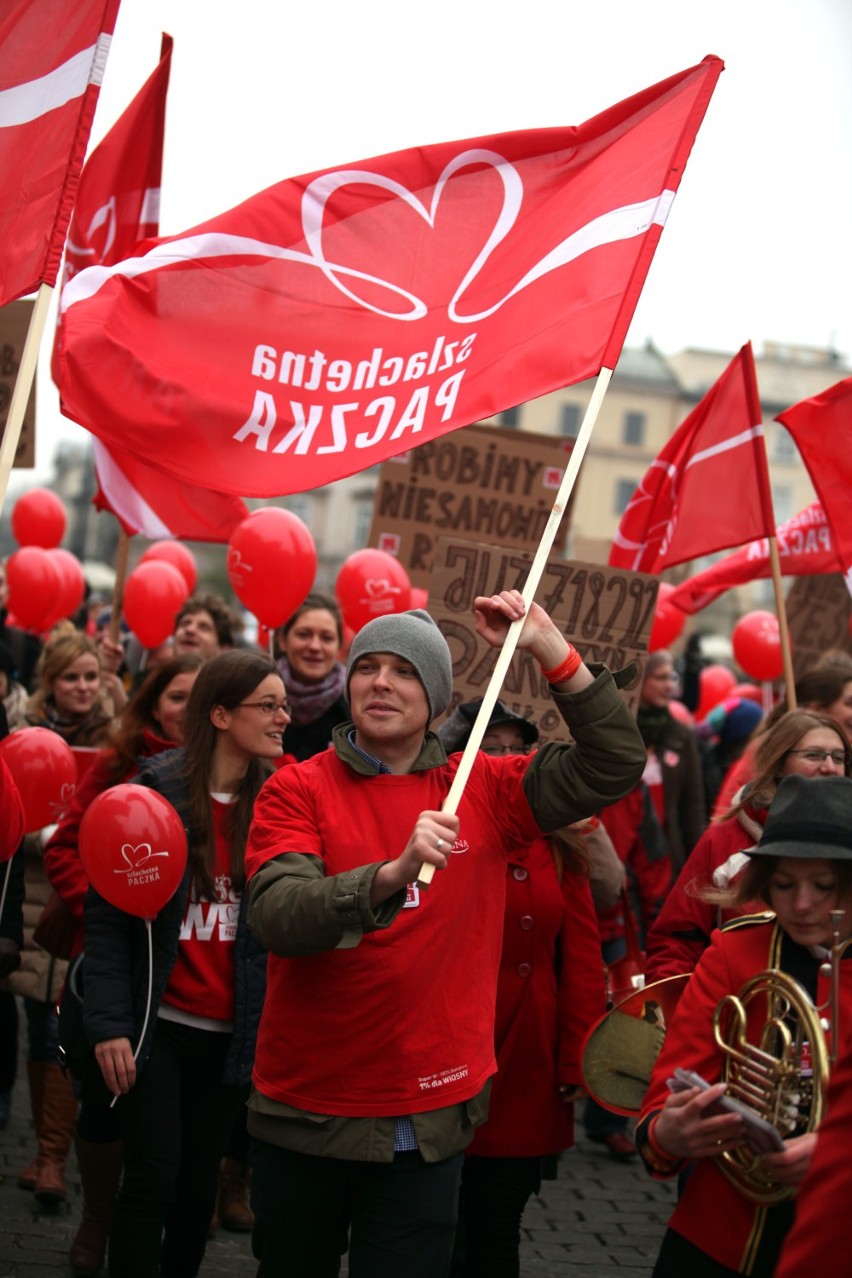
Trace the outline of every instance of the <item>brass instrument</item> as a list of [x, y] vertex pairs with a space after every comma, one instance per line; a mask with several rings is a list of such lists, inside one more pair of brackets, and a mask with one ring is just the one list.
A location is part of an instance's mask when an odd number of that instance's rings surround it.
[[[713, 1019], [714, 1040], [723, 1054], [722, 1080], [727, 1084], [727, 1094], [746, 1104], [774, 1126], [784, 1138], [815, 1130], [822, 1116], [829, 1071], [827, 1039], [817, 1010], [806, 991], [783, 971], [769, 969], [748, 980], [736, 995], [727, 995], [717, 1004]], [[793, 1189], [776, 1183], [757, 1155], [745, 1144], [735, 1150], [722, 1152], [715, 1160], [724, 1174], [748, 1199], [765, 1205], [779, 1202], [793, 1195]], [[748, 1040], [748, 1007], [757, 999], [765, 1000], [763, 1023], [757, 1043]]]

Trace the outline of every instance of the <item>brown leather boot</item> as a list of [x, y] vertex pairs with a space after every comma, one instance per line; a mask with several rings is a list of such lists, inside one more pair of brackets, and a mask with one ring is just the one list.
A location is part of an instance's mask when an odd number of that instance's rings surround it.
[[254, 1216], [249, 1205], [249, 1192], [251, 1173], [249, 1164], [226, 1156], [220, 1164], [217, 1210], [219, 1222], [223, 1227], [233, 1232], [250, 1233], [254, 1224]]
[[76, 1278], [88, 1278], [99, 1273], [103, 1266], [115, 1200], [119, 1185], [123, 1161], [123, 1143], [119, 1141], [96, 1145], [78, 1137], [74, 1139], [83, 1192], [82, 1218], [69, 1252], [69, 1261]]
[[[44, 1094], [44, 1073], [47, 1063], [27, 1060], [27, 1070], [30, 1102], [32, 1118], [37, 1140], [38, 1140], [41, 1126]], [[17, 1183], [20, 1188], [30, 1191], [34, 1190], [37, 1174], [37, 1156], [18, 1174]]]
[[64, 1178], [64, 1169], [74, 1131], [78, 1107], [71, 1083], [57, 1064], [45, 1064], [44, 1069], [44, 1094], [34, 1190], [35, 1198], [44, 1206], [53, 1206], [67, 1199], [67, 1190]]

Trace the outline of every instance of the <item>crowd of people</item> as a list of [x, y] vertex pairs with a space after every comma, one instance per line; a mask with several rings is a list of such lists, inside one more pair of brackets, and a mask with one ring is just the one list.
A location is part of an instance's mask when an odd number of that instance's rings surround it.
[[[509, 590], [474, 601], [476, 633], [496, 649], [516, 622], [567, 738], [541, 745], [538, 726], [498, 699], [456, 804], [447, 802], [481, 703], [456, 695], [449, 645], [425, 609], [378, 617], [346, 642], [336, 599], [312, 592], [276, 634], [269, 654], [244, 641], [228, 603], [208, 591], [191, 596], [176, 616], [173, 638], [155, 653], [109, 637], [108, 609], [61, 623], [37, 642], [0, 619], [1, 735], [35, 726], [60, 734], [78, 758], [78, 788], [57, 825], [25, 835], [15, 785], [0, 765], [4, 836], [14, 846], [0, 926], [0, 1124], [7, 1122], [22, 1029], [35, 1149], [16, 1179], [48, 1211], [67, 1200], [66, 1161], [74, 1145], [84, 1205], [68, 1259], [76, 1276], [191, 1278], [201, 1270], [207, 1239], [218, 1226], [250, 1232], [259, 1278], [288, 1274], [335, 1278], [346, 1255], [351, 1278], [517, 1278], [524, 1208], [573, 1143], [575, 1108], [586, 1135], [619, 1161], [642, 1158], [653, 1177], [679, 1177], [680, 1193], [654, 1275], [792, 1274], [784, 1252], [800, 1185], [813, 1216], [808, 1170], [826, 1177], [816, 1123], [797, 1115], [777, 1152], [749, 1154], [749, 1118], [719, 1101], [734, 1090], [717, 1034], [718, 1009], [767, 968], [793, 978], [825, 1015], [827, 960], [852, 900], [852, 660], [831, 655], [796, 684], [797, 708], [728, 701], [700, 726], [682, 709], [675, 658], [658, 650], [644, 660], [635, 717], [620, 693], [637, 675], [586, 663], [543, 609]], [[167, 798], [188, 834], [184, 880], [149, 926], [94, 889], [84, 872], [79, 833], [88, 809], [104, 791], [130, 780]], [[585, 1093], [581, 1053], [588, 1030], [632, 987], [690, 973], [635, 1125]], [[740, 1174], [743, 1163], [770, 1196], [757, 1199]], [[771, 997], [742, 1014], [752, 1031]], [[703, 1078], [672, 1089], [678, 1068]], [[838, 963], [841, 1017], [850, 995]], [[798, 1033], [786, 1003], [776, 1018]]]

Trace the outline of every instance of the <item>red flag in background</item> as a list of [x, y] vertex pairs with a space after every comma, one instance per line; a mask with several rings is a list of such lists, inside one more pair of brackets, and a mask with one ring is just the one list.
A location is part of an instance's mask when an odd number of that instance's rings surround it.
[[646, 473], [623, 514], [609, 558], [609, 565], [657, 574], [668, 567], [771, 534], [775, 529], [763, 434], [762, 419], [751, 344], [747, 343], [676, 431]]
[[0, 306], [41, 286], [55, 283], [120, 0], [5, 0], [0, 10], [0, 207]]
[[180, 482], [114, 447], [109, 449], [95, 438], [94, 443], [95, 469], [99, 489], [92, 501], [97, 509], [109, 511], [116, 516], [129, 536], [137, 533], [154, 540], [169, 538], [209, 542], [227, 542], [234, 530], [251, 512], [238, 496], [211, 491], [185, 482]]
[[[68, 234], [63, 285], [83, 268], [94, 265], [111, 265], [128, 256], [139, 241], [158, 233], [166, 103], [173, 43], [172, 38], [163, 34], [160, 62], [141, 90], [88, 159], [82, 172]], [[61, 341], [61, 314], [58, 321], [51, 371], [58, 385], [58, 348]]]
[[[696, 613], [706, 607], [727, 590], [753, 580], [772, 577], [768, 540], [762, 537], [677, 585], [667, 597], [667, 603], [688, 614]], [[806, 575], [838, 572], [841, 567], [830, 528], [821, 504], [815, 502], [777, 528], [776, 533], [781, 576]]]
[[62, 411], [111, 445], [115, 444], [180, 478], [234, 494], [272, 496], [309, 489], [367, 468], [410, 447], [615, 365], [674, 195], [723, 63], [712, 57], [573, 128], [552, 128], [421, 147], [282, 182], [189, 233], [156, 242], [127, 263], [80, 272], [63, 290]]
[[847, 585], [852, 593], [852, 378], [846, 378], [818, 395], [800, 402], [777, 415], [776, 419], [786, 427], [797, 445], [829, 523]]

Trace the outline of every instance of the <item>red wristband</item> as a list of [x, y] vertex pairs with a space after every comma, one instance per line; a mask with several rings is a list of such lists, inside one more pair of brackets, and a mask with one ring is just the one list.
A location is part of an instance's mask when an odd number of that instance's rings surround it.
[[576, 673], [582, 663], [582, 658], [575, 648], [569, 642], [567, 656], [560, 665], [550, 670], [542, 670], [542, 674], [549, 684], [557, 684], [568, 680]]

